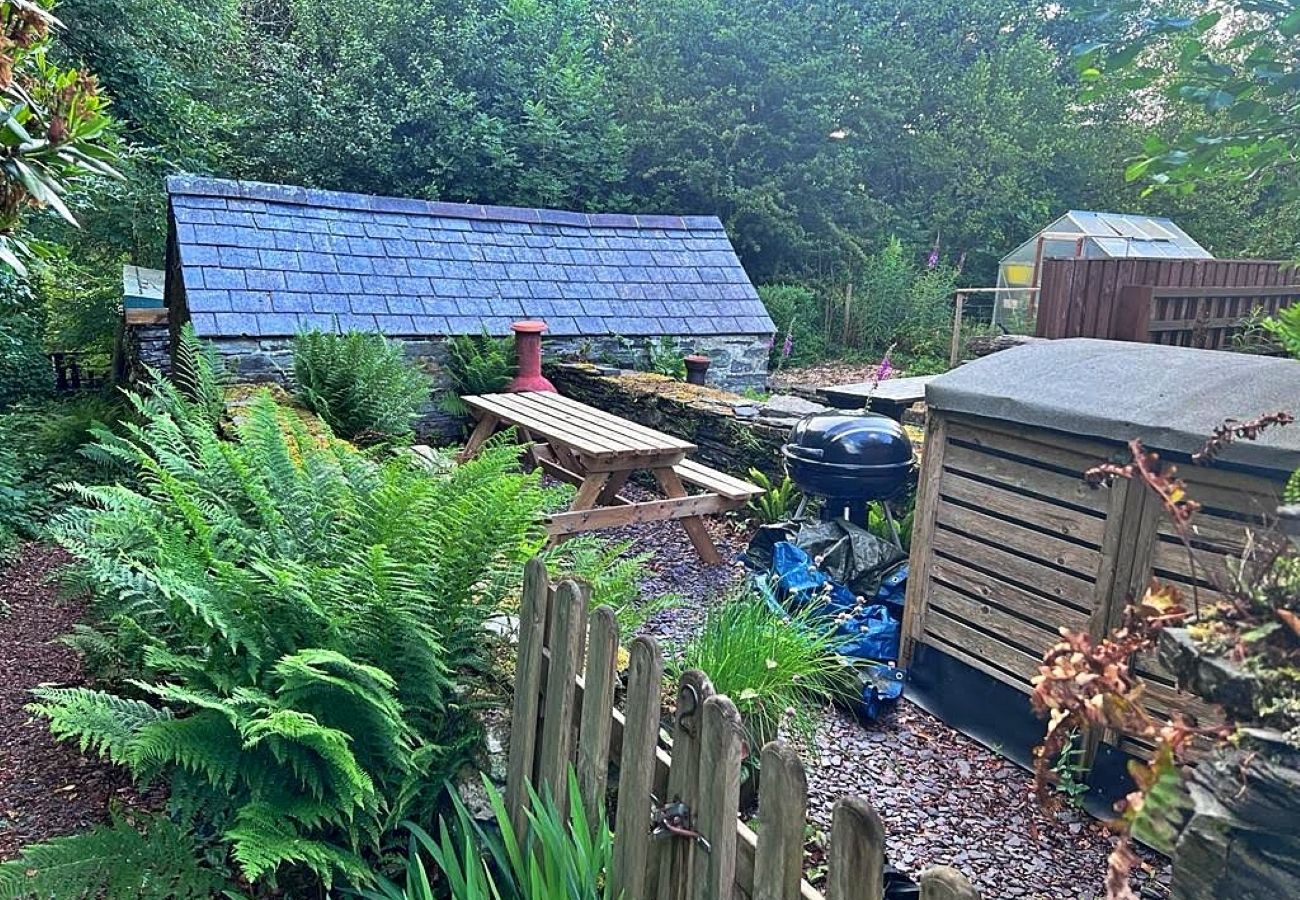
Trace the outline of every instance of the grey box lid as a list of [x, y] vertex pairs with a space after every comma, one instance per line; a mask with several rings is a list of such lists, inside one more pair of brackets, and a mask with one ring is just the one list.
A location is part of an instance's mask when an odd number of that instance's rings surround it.
[[[1188, 454], [1200, 449], [1215, 427], [1227, 419], [1248, 420], [1267, 413], [1287, 411], [1300, 416], [1300, 361], [1189, 348], [1079, 338], [1027, 344], [968, 363], [932, 381], [925, 390], [927, 403], [932, 410], [981, 416], [1011, 424], [1118, 442], [1139, 438], [1151, 449]], [[1222, 461], [1288, 473], [1300, 467], [1300, 423], [1267, 431], [1258, 441], [1237, 441], [1220, 456]]]

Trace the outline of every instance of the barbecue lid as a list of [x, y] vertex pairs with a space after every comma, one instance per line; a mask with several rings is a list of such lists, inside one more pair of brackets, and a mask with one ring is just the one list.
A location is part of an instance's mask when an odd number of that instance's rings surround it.
[[900, 424], [891, 418], [877, 414], [854, 415], [819, 413], [802, 418], [792, 430], [790, 440], [784, 448], [787, 455], [796, 459], [837, 465], [866, 466], [910, 465], [914, 458], [911, 442]]

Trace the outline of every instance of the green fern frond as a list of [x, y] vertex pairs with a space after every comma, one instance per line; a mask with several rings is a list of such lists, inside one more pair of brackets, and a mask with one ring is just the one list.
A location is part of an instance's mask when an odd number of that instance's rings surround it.
[[51, 732], [58, 740], [75, 741], [82, 752], [92, 752], [117, 764], [130, 765], [132, 761], [132, 746], [136, 736], [142, 729], [172, 719], [170, 710], [156, 708], [143, 701], [119, 697], [105, 692], [82, 688], [41, 688], [33, 692], [40, 702], [29, 704], [28, 710], [49, 720]]
[[200, 849], [190, 834], [165, 818], [152, 815], [134, 824], [120, 813], [114, 813], [109, 823], [86, 832], [26, 847], [18, 859], [0, 864], [0, 900], [59, 900], [77, 897], [129, 898], [140, 900], [202, 900], [224, 894], [236, 897], [234, 885], [202, 862]]
[[357, 884], [368, 884], [373, 876], [362, 858], [350, 850], [304, 834], [273, 804], [253, 803], [245, 806], [239, 812], [235, 825], [224, 834], [232, 844], [232, 854], [245, 878], [254, 882], [272, 874], [283, 865], [302, 865], [320, 878], [327, 890], [331, 887], [336, 873]]

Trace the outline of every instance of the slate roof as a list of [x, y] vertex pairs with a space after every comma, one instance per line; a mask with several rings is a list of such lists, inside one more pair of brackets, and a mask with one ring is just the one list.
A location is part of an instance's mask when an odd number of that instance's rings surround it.
[[510, 322], [523, 318], [545, 319], [551, 336], [646, 335], [771, 335], [775, 330], [717, 217], [597, 214], [400, 199], [184, 176], [168, 178], [170, 208], [189, 318], [200, 336], [288, 337], [306, 329], [375, 331], [402, 337], [507, 332]]

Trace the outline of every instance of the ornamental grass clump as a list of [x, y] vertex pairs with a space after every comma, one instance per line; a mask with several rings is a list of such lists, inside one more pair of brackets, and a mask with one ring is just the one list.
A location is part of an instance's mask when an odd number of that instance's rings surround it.
[[787, 720], [797, 737], [810, 738], [815, 728], [813, 713], [826, 702], [851, 695], [851, 672], [836, 651], [838, 641], [833, 632], [833, 623], [821, 622], [806, 611], [794, 614], [775, 611], [758, 592], [743, 591], [708, 611], [700, 633], [685, 646], [680, 661], [681, 669], [699, 669], [708, 675], [716, 691], [733, 699], [749, 733], [751, 754], [756, 756], [759, 749], [777, 736], [781, 723]]
[[[483, 624], [515, 586], [519, 569], [544, 544], [539, 478], [520, 472], [514, 447], [490, 446], [473, 461], [434, 474], [399, 456], [380, 462], [343, 441], [311, 434], [298, 415], [263, 393], [252, 400], [233, 425], [207, 403], [194, 401], [162, 379], [130, 398], [137, 417], [118, 434], [97, 428], [93, 452], [121, 472], [119, 484], [71, 489], [83, 505], [61, 516], [53, 530], [79, 561], [79, 580], [91, 596], [91, 621], [72, 640], [112, 663], [118, 677], [99, 688], [44, 688], [31, 709], [49, 721], [54, 735], [126, 767], [141, 782], [167, 785], [171, 819], [202, 840], [195, 852], [260, 888], [303, 897], [341, 876], [365, 884], [389, 834], [404, 817], [434, 815], [446, 781], [471, 755], [478, 733], [465, 704], [465, 680], [482, 669]], [[192, 367], [199, 397], [207, 396], [215, 375], [201, 359]], [[75, 841], [59, 849], [68, 858], [79, 852]]]
[[430, 384], [421, 371], [407, 359], [400, 344], [386, 340], [382, 335], [356, 332], [342, 334], [307, 332], [294, 339], [294, 375], [299, 400], [323, 419], [338, 436], [362, 445], [380, 443], [405, 437], [411, 433], [414, 421], [430, 398]]

